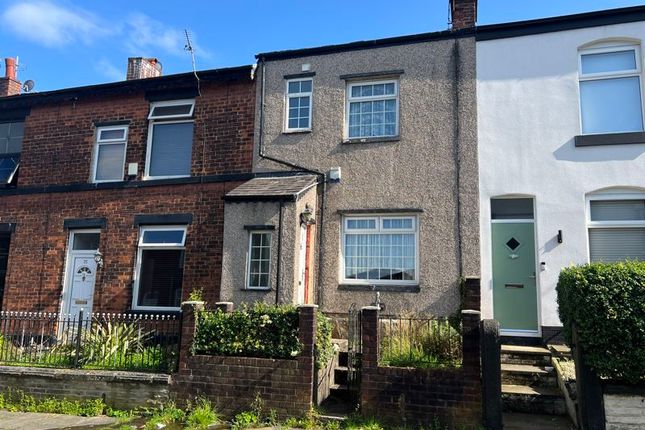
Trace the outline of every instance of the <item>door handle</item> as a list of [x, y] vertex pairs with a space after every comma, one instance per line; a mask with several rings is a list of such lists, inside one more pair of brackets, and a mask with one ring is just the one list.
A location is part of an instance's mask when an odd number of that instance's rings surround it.
[[531, 279], [536, 279], [536, 275], [534, 271], [533, 274], [534, 275], [531, 275], [527, 276]]

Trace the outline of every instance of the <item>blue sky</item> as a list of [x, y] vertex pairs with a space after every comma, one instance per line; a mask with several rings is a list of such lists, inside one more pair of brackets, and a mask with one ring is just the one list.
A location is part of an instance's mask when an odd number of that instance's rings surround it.
[[[254, 63], [254, 53], [315, 46], [447, 29], [448, 0], [326, 0], [322, 1], [288, 0], [184, 0], [180, 2], [167, 0], [0, 0], [0, 57], [20, 56], [19, 80], [34, 79], [37, 91], [123, 80], [128, 56], [155, 56], [162, 62], [164, 74], [191, 71], [190, 59], [184, 48], [183, 29], [189, 29], [196, 46], [198, 70]], [[478, 24], [498, 23], [643, 4], [643, 1], [613, 0], [479, 0]], [[0, 71], [4, 76], [4, 63]]]

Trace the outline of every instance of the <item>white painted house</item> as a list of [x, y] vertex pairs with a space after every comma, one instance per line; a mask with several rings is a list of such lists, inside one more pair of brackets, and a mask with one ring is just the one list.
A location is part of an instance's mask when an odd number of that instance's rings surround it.
[[504, 335], [550, 338], [559, 332], [560, 322], [557, 309], [556, 286], [560, 270], [566, 266], [594, 261], [645, 260], [645, 136], [644, 125], [645, 7], [641, 6], [524, 22], [478, 27], [476, 44], [477, 98], [479, 148], [482, 302], [483, 317], [499, 319]]

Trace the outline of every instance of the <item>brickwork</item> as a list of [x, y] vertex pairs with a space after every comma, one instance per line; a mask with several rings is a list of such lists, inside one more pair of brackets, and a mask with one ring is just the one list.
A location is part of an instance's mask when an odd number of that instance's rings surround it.
[[452, 28], [456, 30], [461, 29], [474, 27], [477, 17], [477, 0], [451, 0], [451, 14]]
[[[174, 375], [171, 391], [180, 402], [191, 400], [196, 396], [207, 396], [226, 416], [231, 416], [243, 410], [247, 410], [257, 395], [262, 398], [267, 409], [275, 409], [279, 417], [301, 416], [307, 413], [313, 405], [314, 379], [314, 346], [316, 327], [316, 306], [300, 306], [299, 335], [304, 349], [296, 359], [276, 359], [196, 355], [182, 354], [178, 373]], [[191, 345], [194, 333], [194, 313], [184, 306], [184, 330], [182, 334], [182, 350]]]
[[[144, 175], [149, 126], [148, 115], [151, 103], [145, 99], [144, 91], [127, 95], [109, 96], [88, 96], [65, 103], [49, 104], [33, 106], [25, 122], [25, 129], [18, 186], [23, 187], [42, 185], [84, 183], [90, 182], [96, 124], [114, 121], [129, 121], [126, 163], [138, 163], [138, 180]], [[252, 168], [255, 85], [249, 82], [224, 84], [206, 83], [201, 88], [202, 95], [196, 98], [194, 117], [195, 122], [193, 139], [192, 176], [250, 172]]]
[[[480, 425], [482, 414], [481, 410], [480, 315], [477, 309], [462, 311], [463, 329], [463, 365], [457, 369], [427, 369], [384, 367], [379, 366], [379, 309], [375, 307], [367, 307], [362, 309], [362, 361], [360, 397], [361, 412], [366, 415], [374, 415], [402, 424], [428, 426], [435, 418], [450, 426], [463, 426], [476, 428]], [[479, 282], [470, 282], [466, 294], [466, 303], [474, 303], [478, 302], [470, 295], [479, 287]]]
[[110, 407], [118, 409], [133, 409], [137, 407], [149, 407], [169, 402], [170, 375], [129, 372], [37, 368], [0, 366], [0, 390], [20, 390], [37, 398], [52, 397], [78, 400], [101, 399]]
[[193, 213], [193, 223], [188, 226], [183, 279], [183, 299], [194, 287], [203, 289], [205, 299], [212, 304], [219, 299], [223, 227], [223, 196], [241, 182], [224, 182], [220, 183], [199, 184], [44, 194], [0, 196], [0, 223], [15, 223], [16, 227], [11, 239], [6, 285], [2, 310], [11, 310], [55, 312], [59, 310], [64, 274], [68, 235], [64, 227], [64, 220], [70, 218], [106, 218], [106, 226], [101, 230], [100, 247], [104, 260], [104, 267], [98, 271], [95, 285], [94, 312], [122, 312], [131, 308], [132, 288], [139, 230], [134, 223], [135, 214], [160, 214]]

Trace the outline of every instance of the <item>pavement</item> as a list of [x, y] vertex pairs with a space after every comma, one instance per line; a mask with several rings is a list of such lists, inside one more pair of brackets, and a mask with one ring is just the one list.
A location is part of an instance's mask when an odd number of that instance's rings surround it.
[[504, 425], [504, 430], [571, 430], [575, 428], [567, 416], [542, 415], [534, 414], [512, 413], [504, 413], [503, 417]]
[[0, 429], [21, 430], [50, 430], [73, 429], [77, 430], [84, 429], [112, 427], [118, 422], [116, 418], [103, 416], [93, 417], [82, 417], [66, 415], [39, 413], [28, 413], [0, 411]]

